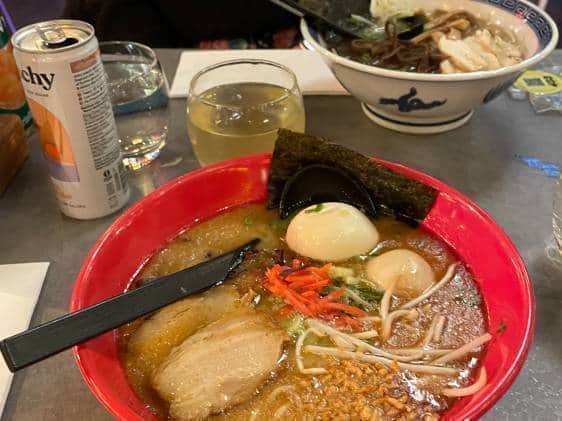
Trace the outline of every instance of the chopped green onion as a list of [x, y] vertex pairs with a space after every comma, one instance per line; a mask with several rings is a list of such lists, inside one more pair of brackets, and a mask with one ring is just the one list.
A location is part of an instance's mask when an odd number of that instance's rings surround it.
[[298, 337], [305, 331], [304, 318], [302, 315], [294, 315], [294, 316], [282, 320], [281, 323], [282, 326], [287, 332], [291, 337]]
[[319, 204], [317, 204], [314, 208], [310, 208], [306, 210], [305, 209], [305, 213], [317, 213], [321, 211], [323, 209], [324, 205], [321, 203]]
[[363, 53], [360, 57], [361, 62], [366, 63], [364, 64], [369, 64], [372, 60], [372, 56], [368, 53]]

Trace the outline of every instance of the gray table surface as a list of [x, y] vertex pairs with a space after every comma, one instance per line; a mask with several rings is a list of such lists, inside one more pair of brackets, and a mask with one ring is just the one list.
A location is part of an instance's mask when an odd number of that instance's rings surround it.
[[[545, 257], [545, 247], [551, 236], [552, 196], [555, 180], [527, 167], [513, 157], [516, 153], [562, 163], [562, 119], [560, 115], [536, 116], [527, 102], [515, 102], [503, 95], [495, 101], [477, 110], [471, 121], [460, 129], [440, 135], [419, 137], [395, 133], [374, 125], [363, 114], [357, 101], [349, 97], [306, 97], [307, 132], [327, 137], [363, 153], [402, 163], [433, 175], [465, 193], [493, 216], [512, 238], [526, 262], [535, 287], [537, 303], [537, 324], [534, 344], [523, 370], [509, 391], [484, 418], [488, 420], [551, 420], [562, 419], [562, 272]], [[50, 261], [51, 265], [32, 321], [35, 325], [61, 315], [67, 311], [73, 283], [83, 260], [95, 240], [115, 220], [115, 215], [94, 221], [76, 221], [60, 215], [53, 194], [35, 135], [31, 140], [31, 155], [7, 191], [0, 199], [0, 264], [23, 262]], [[67, 351], [16, 374], [2, 420], [110, 420], [110, 416], [87, 389], [74, 362], [71, 352]], [[132, 203], [167, 181], [198, 167], [185, 128], [185, 99], [171, 100], [172, 120], [168, 145], [155, 163], [131, 178], [133, 192]], [[180, 50], [158, 50], [159, 56], [171, 82], [179, 57]], [[554, 54], [555, 61], [562, 62], [562, 50]]]

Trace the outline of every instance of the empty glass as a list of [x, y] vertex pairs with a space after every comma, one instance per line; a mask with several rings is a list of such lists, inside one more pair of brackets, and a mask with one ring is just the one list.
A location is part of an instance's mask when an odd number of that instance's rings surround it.
[[153, 50], [146, 46], [135, 42], [116, 41], [100, 43], [101, 58], [108, 77], [109, 92], [115, 116], [123, 158], [124, 165], [130, 169], [138, 169], [148, 164], [158, 157], [166, 142], [170, 117], [168, 103], [168, 83]]
[[303, 132], [305, 128], [305, 115], [302, 97], [295, 75], [286, 67], [274, 62], [264, 60], [242, 59], [223, 62], [209, 67], [196, 74], [191, 82], [187, 104], [187, 123], [189, 135], [194, 151], [201, 165], [206, 165], [214, 162], [254, 153], [273, 150], [278, 128], [286, 128], [296, 131]]

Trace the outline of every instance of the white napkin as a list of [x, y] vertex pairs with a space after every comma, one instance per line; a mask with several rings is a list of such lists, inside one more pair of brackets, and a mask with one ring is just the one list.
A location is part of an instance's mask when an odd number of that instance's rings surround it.
[[348, 95], [346, 91], [333, 75], [318, 53], [314, 51], [301, 49], [282, 49], [270, 50], [261, 49], [257, 50], [210, 50], [186, 51], [182, 52], [171, 90], [170, 96], [175, 98], [187, 96], [189, 85], [194, 75], [203, 68], [226, 60], [250, 58], [255, 59], [263, 59], [277, 62], [288, 67], [295, 73], [302, 93], [306, 95]]
[[[49, 264], [48, 262], [35, 263], [0, 265], [0, 340], [8, 337], [28, 328], [35, 307], [38, 299]], [[13, 376], [4, 363], [0, 360], [0, 415], [2, 414]]]

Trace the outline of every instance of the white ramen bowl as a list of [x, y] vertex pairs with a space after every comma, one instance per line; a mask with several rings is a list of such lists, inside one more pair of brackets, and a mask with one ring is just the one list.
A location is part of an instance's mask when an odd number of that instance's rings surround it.
[[511, 30], [520, 42], [526, 53], [526, 58], [518, 64], [495, 70], [450, 74], [426, 74], [391, 70], [359, 63], [336, 54], [327, 49], [321, 35], [303, 19], [301, 23], [301, 31], [307, 45], [319, 52], [338, 80], [351, 94], [362, 102], [362, 107], [367, 116], [377, 124], [401, 132], [423, 134], [444, 132], [461, 126], [469, 120], [473, 113], [473, 109], [492, 100], [513, 83], [525, 69], [536, 65], [551, 53], [558, 41], [558, 30], [553, 20], [543, 11], [525, 0], [417, 0], [423, 10], [447, 9], [463, 9], [486, 21]]

